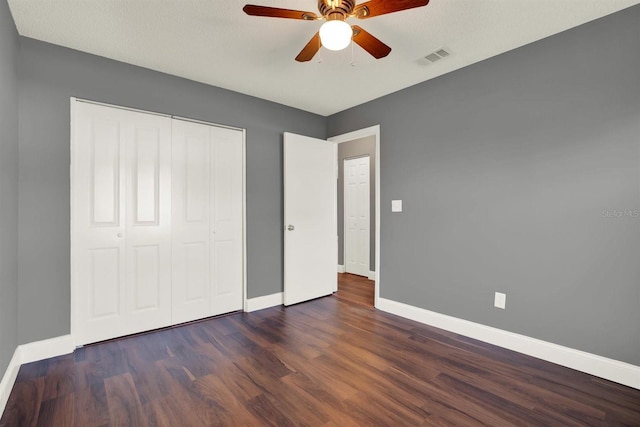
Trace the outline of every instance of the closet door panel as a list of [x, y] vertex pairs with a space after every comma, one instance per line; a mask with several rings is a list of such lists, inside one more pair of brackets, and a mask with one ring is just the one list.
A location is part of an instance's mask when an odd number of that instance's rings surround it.
[[242, 140], [243, 136], [241, 131], [223, 128], [210, 127], [213, 151], [211, 158], [212, 171], [211, 184], [213, 190], [211, 199], [213, 248], [211, 261], [212, 271], [212, 287], [211, 306], [212, 314], [219, 314], [242, 309], [243, 276], [242, 251], [243, 234], [242, 227], [242, 202], [243, 181], [242, 158]]
[[127, 226], [125, 231], [126, 253], [126, 269], [128, 324], [128, 334], [171, 325], [171, 146], [171, 119], [141, 113], [127, 112], [131, 121], [130, 139], [127, 143], [127, 179], [126, 218]]
[[124, 228], [124, 206], [122, 199], [125, 182], [125, 144], [127, 128], [118, 111], [88, 104], [80, 104], [75, 112], [73, 132], [73, 144], [71, 153], [73, 182], [71, 194], [72, 235], [71, 266], [72, 282], [74, 286], [73, 302], [75, 339], [78, 344], [98, 341], [126, 334], [125, 247], [123, 238]]
[[133, 301], [133, 311], [155, 310], [159, 308], [162, 297], [160, 272], [161, 270], [161, 250], [160, 245], [133, 246], [132, 272], [136, 286], [134, 290]]
[[88, 146], [82, 148], [89, 148], [89, 153], [82, 149], [84, 158], [89, 157], [89, 173], [90, 177], [89, 188], [89, 194], [91, 210], [90, 214], [92, 226], [119, 226], [120, 216], [119, 208], [120, 202], [120, 148], [121, 144], [119, 123], [115, 121], [94, 120], [90, 125]]
[[135, 141], [133, 146], [132, 179], [132, 185], [133, 193], [132, 197], [134, 218], [133, 219], [134, 224], [139, 225], [159, 225], [160, 179], [160, 137], [158, 129], [136, 129]]
[[89, 307], [90, 313], [89, 318], [92, 320], [107, 319], [119, 316], [123, 312], [120, 295], [121, 295], [121, 279], [120, 275], [121, 267], [121, 252], [119, 247], [105, 247], [89, 249], [87, 254], [88, 268], [90, 272], [90, 277], [87, 283], [89, 287], [91, 307]]
[[173, 288], [172, 292], [173, 308], [173, 323], [180, 323], [210, 316], [210, 267], [209, 263], [210, 253], [210, 169], [209, 160], [211, 148], [210, 134], [207, 126], [178, 120], [173, 120], [172, 175], [173, 198], [172, 217], [172, 240]]

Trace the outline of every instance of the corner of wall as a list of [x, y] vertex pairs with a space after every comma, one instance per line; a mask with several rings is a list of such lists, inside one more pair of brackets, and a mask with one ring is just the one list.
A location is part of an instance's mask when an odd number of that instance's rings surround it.
[[[1, 2], [0, 7], [0, 130], [0, 201], [0, 296], [0, 367], [0, 372], [4, 377], [11, 374], [11, 364], [14, 360], [17, 342], [18, 247], [17, 225], [18, 221], [18, 127], [18, 96], [19, 36], [7, 2]], [[0, 388], [0, 399], [4, 396]], [[3, 377], [2, 385], [6, 384]]]

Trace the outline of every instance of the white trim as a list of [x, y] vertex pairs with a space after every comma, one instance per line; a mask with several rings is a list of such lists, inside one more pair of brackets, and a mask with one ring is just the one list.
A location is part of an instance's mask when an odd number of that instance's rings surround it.
[[69, 224], [70, 240], [70, 265], [70, 332], [72, 336], [77, 336], [79, 319], [78, 300], [75, 287], [76, 280], [74, 256], [76, 252], [75, 243], [76, 239], [73, 225], [76, 221], [74, 213], [74, 198], [72, 192], [76, 178], [73, 171], [75, 163], [74, 156], [76, 140], [75, 131], [75, 123], [77, 119], [77, 103], [83, 101], [74, 97], [70, 97], [70, 134], [69, 157], [69, 176], [70, 180], [69, 195], [69, 203], [70, 220]]
[[570, 368], [638, 389], [640, 389], [640, 367], [623, 362], [537, 339], [435, 312], [380, 297], [376, 306], [380, 310], [412, 320], [459, 334]]
[[[333, 205], [333, 222], [334, 230], [336, 234], [335, 251], [335, 259], [337, 262], [339, 255], [339, 246], [338, 223], [338, 189], [337, 185], [339, 174], [339, 167], [337, 162], [338, 156], [338, 144], [331, 142], [334, 160], [333, 165], [334, 169], [333, 174], [335, 178], [333, 189], [333, 195], [332, 199]], [[338, 280], [336, 275], [336, 277], [331, 290], [333, 294], [338, 291]]]
[[[379, 296], [380, 292], [380, 233], [381, 225], [380, 208], [381, 204], [380, 195], [380, 125], [376, 125], [344, 134], [328, 138], [328, 140], [337, 144], [374, 135], [376, 143], [375, 152], [376, 156], [375, 169], [375, 214], [376, 218], [375, 223], [375, 259], [376, 275], [374, 299], [374, 306], [378, 307]], [[337, 163], [337, 153], [336, 155], [336, 165]]]
[[17, 347], [0, 383], [0, 416], [4, 411], [21, 365], [58, 356], [72, 353], [75, 348], [75, 344], [70, 334], [58, 337], [30, 343], [21, 345]]
[[268, 308], [281, 305], [283, 304], [284, 298], [283, 292], [273, 294], [254, 298], [247, 299], [245, 309], [246, 312], [251, 312]]
[[[203, 120], [183, 117], [182, 116], [170, 115], [169, 117], [172, 119], [182, 121], [201, 124], [209, 126], [239, 131], [245, 131], [246, 129], [228, 125], [220, 124]], [[141, 112], [146, 113], [164, 115], [161, 113], [155, 113], [141, 110]], [[115, 108], [119, 108], [116, 105]]]
[[368, 279], [374, 281], [376, 281], [376, 272], [374, 271], [369, 271], [368, 275]]
[[59, 337], [43, 340], [22, 345], [19, 346], [20, 350], [20, 360], [21, 364], [29, 363], [54, 357], [72, 353], [75, 349], [75, 343], [71, 335], [65, 335]]
[[337, 272], [340, 273], [345, 273], [345, 266], [343, 265], [338, 264], [337, 267]]
[[0, 418], [4, 412], [7, 403], [11, 392], [19, 371], [20, 365], [20, 347], [18, 346], [15, 350], [13, 355], [5, 372], [0, 383]]
[[247, 231], [246, 188], [247, 175], [246, 174], [246, 129], [242, 129], [242, 181], [243, 179], [242, 188], [242, 232], [243, 236], [242, 239], [243, 253], [242, 257], [243, 273], [243, 307], [246, 312], [247, 310], [248, 293], [247, 290]]
[[116, 108], [122, 110], [137, 112], [159, 116], [170, 118], [172, 117], [171, 115], [164, 113], [138, 109], [136, 108], [119, 105], [106, 103], [93, 100], [85, 99], [81, 98], [71, 97], [71, 100], [84, 103], [113, 108]]
[[203, 120], [190, 118], [163, 113], [155, 111], [141, 109], [103, 102], [80, 98], [72, 97], [70, 98], [74, 101], [91, 104], [124, 110], [165, 117], [177, 120], [203, 124], [218, 127], [234, 130], [244, 130], [246, 129], [233, 126], [220, 124]]

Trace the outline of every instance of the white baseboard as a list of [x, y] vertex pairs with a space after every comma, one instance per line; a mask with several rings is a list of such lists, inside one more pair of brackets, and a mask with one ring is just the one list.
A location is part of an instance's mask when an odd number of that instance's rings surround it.
[[[374, 271], [369, 271], [367, 277], [370, 280], [376, 281], [376, 272]], [[340, 273], [345, 273], [346, 271], [345, 266], [343, 265], [338, 265], [337, 268], [337, 272]]]
[[15, 349], [14, 354], [7, 368], [0, 384], [0, 416], [4, 411], [21, 365], [49, 358], [68, 354], [73, 352], [75, 348], [75, 344], [70, 334], [63, 336], [31, 343], [20, 345]]
[[282, 292], [269, 295], [253, 298], [247, 300], [245, 310], [247, 312], [251, 312], [268, 308], [281, 305], [283, 304], [283, 293]]
[[66, 335], [60, 337], [39, 341], [22, 345], [19, 346], [20, 352], [20, 363], [24, 364], [71, 353], [75, 350], [75, 344], [71, 335]]
[[596, 376], [634, 388], [640, 389], [640, 367], [623, 362], [537, 339], [431, 311], [417, 307], [383, 298], [379, 298], [376, 308], [389, 313], [492, 344]]
[[20, 366], [20, 349], [21, 348], [17, 347], [14, 352], [12, 359], [11, 359], [2, 379], [0, 383], [0, 417], [2, 416], [18, 373]]

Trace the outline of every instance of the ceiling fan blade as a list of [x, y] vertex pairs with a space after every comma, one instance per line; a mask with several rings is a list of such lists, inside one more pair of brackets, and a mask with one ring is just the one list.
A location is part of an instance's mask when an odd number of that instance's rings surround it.
[[370, 1], [357, 5], [353, 11], [353, 15], [360, 19], [364, 19], [400, 11], [419, 7], [426, 6], [429, 2], [429, 0], [370, 0]]
[[306, 20], [316, 20], [320, 18], [315, 13], [288, 9], [276, 8], [249, 4], [244, 6], [243, 11], [247, 14], [253, 16], [271, 17]]
[[352, 26], [353, 32], [353, 41], [377, 59], [380, 59], [387, 56], [391, 52], [391, 48], [372, 35], [356, 25]]
[[295, 60], [299, 62], [306, 62], [311, 60], [319, 50], [321, 46], [320, 36], [318, 31], [297, 56]]

